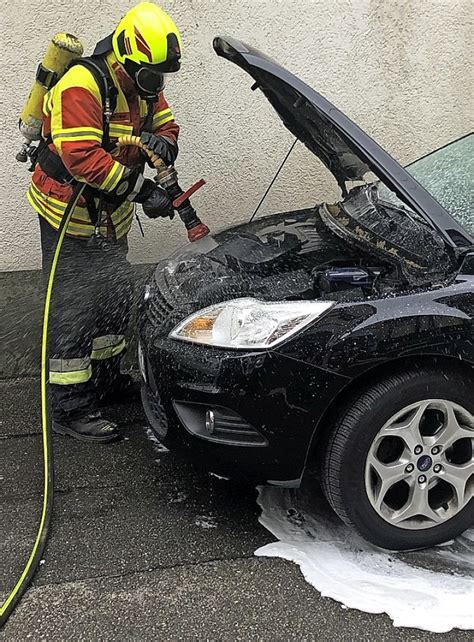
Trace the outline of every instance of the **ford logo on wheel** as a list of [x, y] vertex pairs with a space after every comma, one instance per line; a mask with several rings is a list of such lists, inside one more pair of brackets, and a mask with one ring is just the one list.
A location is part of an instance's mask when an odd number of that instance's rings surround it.
[[421, 471], [425, 472], [425, 471], [429, 470], [432, 464], [432, 459], [430, 456], [426, 455], [419, 458], [417, 464], [417, 468]]

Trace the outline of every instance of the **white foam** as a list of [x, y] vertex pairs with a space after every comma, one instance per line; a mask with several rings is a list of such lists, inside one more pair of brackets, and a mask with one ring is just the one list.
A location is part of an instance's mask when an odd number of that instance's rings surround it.
[[256, 556], [279, 557], [298, 563], [306, 580], [324, 596], [332, 598], [346, 606], [370, 613], [388, 613], [395, 626], [410, 627], [436, 632], [446, 632], [454, 628], [474, 629], [474, 530], [468, 531], [454, 542], [430, 550], [399, 554], [382, 550], [367, 543], [337, 519], [322, 501], [315, 501], [316, 491], [303, 490], [297, 494], [288, 489], [265, 486], [259, 488], [258, 502], [262, 509], [260, 521], [279, 541], [256, 550]]

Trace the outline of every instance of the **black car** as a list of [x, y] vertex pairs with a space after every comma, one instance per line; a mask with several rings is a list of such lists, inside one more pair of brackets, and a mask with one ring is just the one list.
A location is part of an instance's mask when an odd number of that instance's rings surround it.
[[403, 168], [349, 119], [315, 91], [255, 49], [229, 37], [214, 40], [215, 52], [250, 73], [285, 125], [331, 172], [340, 188], [340, 200], [302, 210], [280, 213], [218, 232], [211, 249], [190, 244], [160, 264], [146, 288], [140, 322], [139, 357], [143, 379], [142, 401], [150, 424], [161, 440], [166, 436], [186, 446], [190, 456], [217, 474], [287, 487], [299, 487], [306, 469], [317, 467], [325, 496], [340, 518], [373, 543], [392, 550], [429, 546], [451, 539], [474, 523], [474, 357], [473, 314], [474, 304], [473, 135], [469, 135]]

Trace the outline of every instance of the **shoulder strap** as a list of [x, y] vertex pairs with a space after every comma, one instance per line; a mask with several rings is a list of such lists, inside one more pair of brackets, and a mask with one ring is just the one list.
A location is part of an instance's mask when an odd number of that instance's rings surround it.
[[153, 133], [153, 122], [155, 103], [155, 99], [148, 99], [147, 102], [147, 112], [143, 126], [141, 132]]
[[118, 92], [111, 76], [105, 58], [98, 56], [81, 58], [72, 61], [68, 68], [77, 65], [81, 65], [88, 69], [94, 78], [99, 88], [101, 96], [103, 112], [103, 140], [102, 145], [106, 150], [110, 150], [111, 146], [109, 132], [109, 125], [111, 117], [117, 105], [117, 98]]

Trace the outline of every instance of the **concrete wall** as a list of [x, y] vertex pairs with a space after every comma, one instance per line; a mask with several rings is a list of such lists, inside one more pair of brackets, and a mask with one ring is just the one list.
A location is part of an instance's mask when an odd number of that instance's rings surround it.
[[[290, 143], [290, 137], [260, 92], [250, 92], [250, 78], [232, 64], [216, 57], [211, 46], [215, 34], [231, 34], [259, 47], [323, 93], [363, 127], [400, 160], [407, 161], [472, 129], [472, 0], [163, 0], [162, 4], [182, 29], [185, 47], [182, 71], [170, 81], [167, 93], [182, 128], [179, 170], [184, 185], [202, 176], [209, 182], [193, 200], [203, 219], [216, 227], [249, 217]], [[0, 199], [2, 210], [0, 233], [0, 271], [36, 269], [40, 266], [38, 224], [24, 197], [29, 172], [13, 158], [20, 140], [15, 124], [49, 37], [59, 30], [70, 31], [81, 38], [89, 50], [97, 40], [111, 31], [122, 14], [135, 3], [130, 0], [23, 0], [12, 2], [2, 1], [0, 41], [2, 51], [0, 108], [1, 128]], [[296, 149], [263, 211], [312, 203], [323, 196], [318, 165], [305, 149]], [[154, 261], [185, 240], [180, 222], [144, 221], [146, 237], [142, 240], [135, 225], [131, 237], [131, 259], [138, 263]]]

